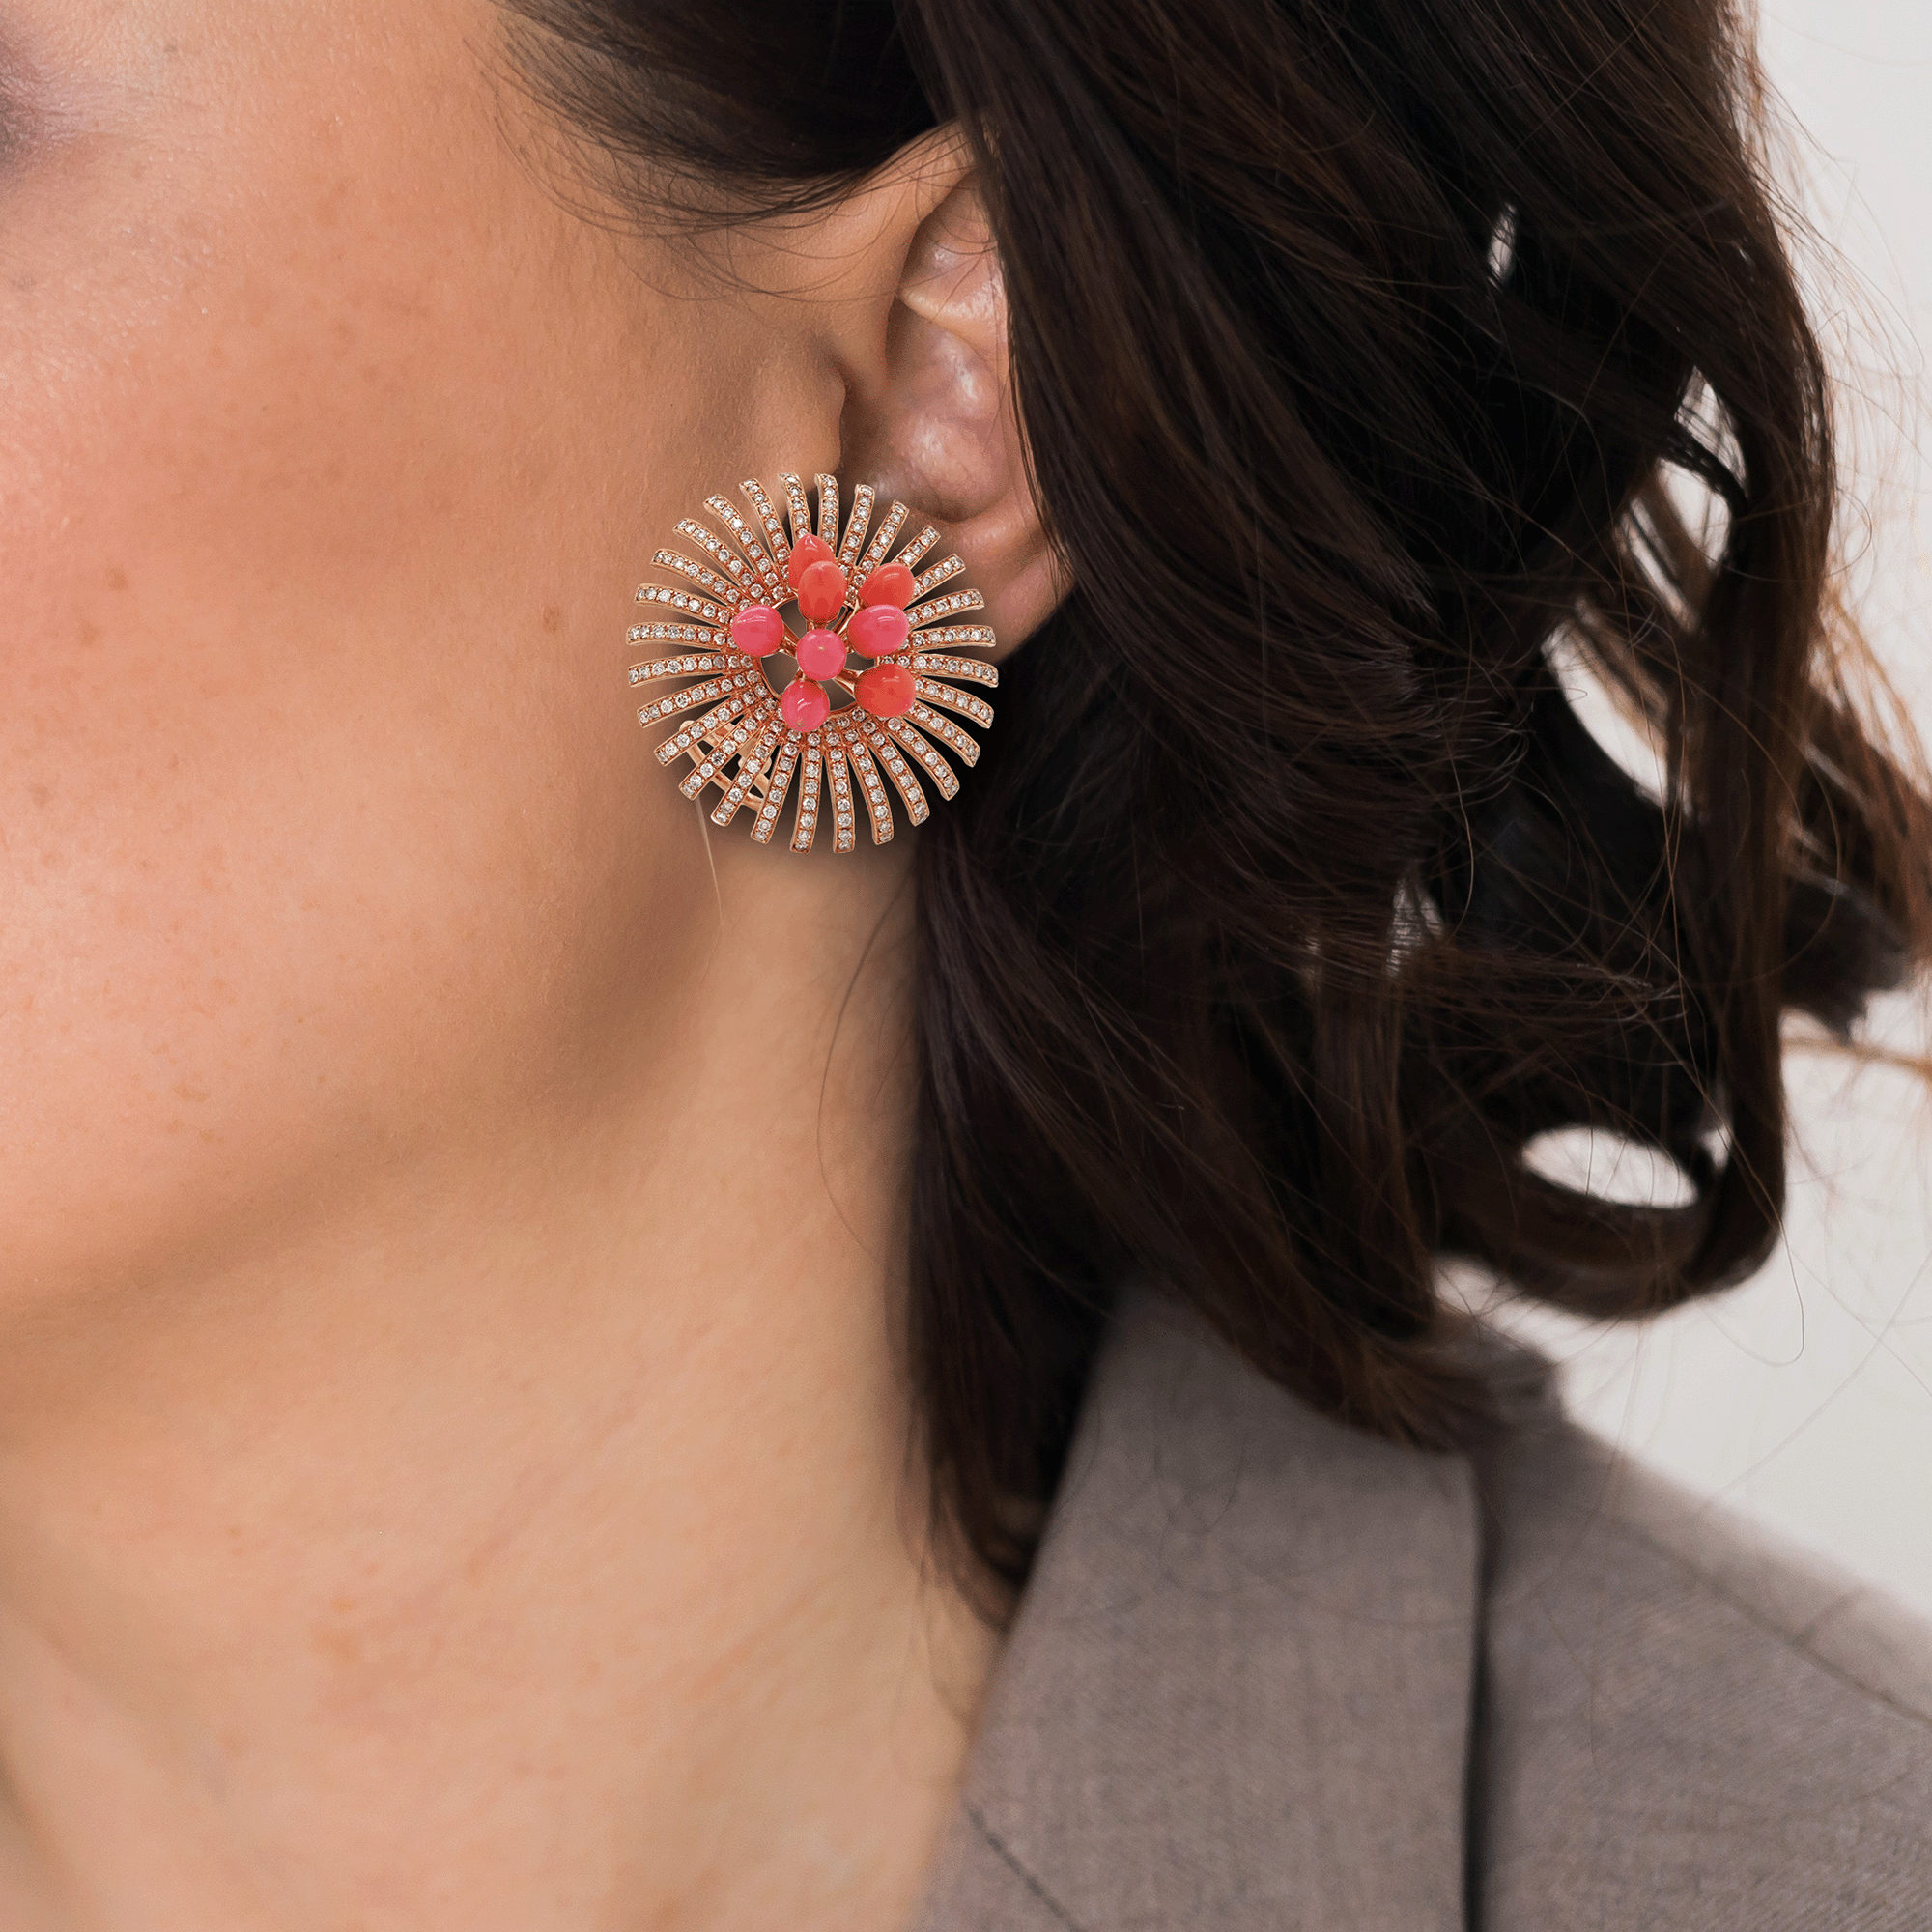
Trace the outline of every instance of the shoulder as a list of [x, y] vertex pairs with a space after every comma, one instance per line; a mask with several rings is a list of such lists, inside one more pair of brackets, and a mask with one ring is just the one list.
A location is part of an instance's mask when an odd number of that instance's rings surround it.
[[949, 1854], [919, 1922], [924, 1932], [1213, 1925], [1220, 1932], [1481, 1928], [1481, 1932], [1909, 1932], [1932, 1925], [1932, 1633], [1881, 1599], [1773, 1547], [1569, 1425], [1538, 1397], [1539, 1367], [1500, 1351], [1493, 1372], [1518, 1419], [1480, 1454], [1431, 1456], [1344, 1428], [1265, 1380], [1182, 1312], [1144, 1299], [1125, 1309], [1096, 1368], [1036, 1565], [988, 1691]]
[[1526, 1422], [1483, 1461], [1486, 1569], [1472, 1779], [1474, 1872], [1490, 1932], [1684, 1926], [1904, 1928], [1932, 1922], [1932, 1631], [1876, 1593], [1791, 1553], [1555, 1417]]

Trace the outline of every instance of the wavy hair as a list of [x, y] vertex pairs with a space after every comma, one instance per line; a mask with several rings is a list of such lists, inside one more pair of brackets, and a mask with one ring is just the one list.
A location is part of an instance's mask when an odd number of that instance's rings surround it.
[[[1476, 1256], [1538, 1297], [1602, 1317], [1659, 1310], [1747, 1276], [1776, 1238], [1786, 1178], [1780, 1021], [1795, 1009], [1840, 1034], [1932, 949], [1932, 814], [1905, 761], [1861, 722], [1825, 610], [1834, 505], [1830, 394], [1771, 190], [1749, 24], [1720, 0], [512, 0], [519, 68], [661, 213], [751, 218], [833, 195], [935, 125], [956, 122], [971, 142], [1006, 272], [1013, 375], [1043, 518], [1074, 588], [1005, 676], [1005, 717], [965, 797], [922, 833], [915, 867], [922, 952], [909, 1346], [939, 1503], [996, 1577], [1022, 1577], [1111, 1293], [1134, 1276], [1195, 1307], [1261, 1371], [1334, 1414], [1422, 1444], [1461, 1440], [1494, 1402], [1436, 1275], [1440, 1256]], [[1681, 1205], [1634, 1206], [1556, 1185], [1524, 1157], [1539, 1135], [1581, 1125], [1645, 1144], [1682, 1171]], [[1662, 783], [1643, 788], [1585, 728], [1559, 671], [1585, 662], [1661, 749]]]

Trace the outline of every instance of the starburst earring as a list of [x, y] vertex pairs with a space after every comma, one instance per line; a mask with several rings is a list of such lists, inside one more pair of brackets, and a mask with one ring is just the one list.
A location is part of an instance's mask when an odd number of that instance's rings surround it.
[[[640, 725], [675, 724], [655, 752], [664, 766], [691, 761], [679, 789], [696, 801], [711, 786], [722, 794], [709, 818], [720, 827], [750, 810], [753, 842], [770, 844], [795, 775], [800, 784], [790, 849], [810, 849], [827, 790], [835, 851], [856, 846], [855, 791], [863, 799], [875, 845], [895, 836], [889, 787], [897, 792], [914, 826], [929, 816], [925, 783], [950, 800], [959, 787], [948, 752], [970, 768], [980, 747], [947, 712], [985, 728], [992, 723], [992, 707], [959, 684], [997, 687], [997, 668], [960, 651], [987, 652], [996, 641], [990, 626], [953, 621], [985, 606], [978, 589], [942, 589], [965, 573], [957, 554], [920, 570], [941, 537], [928, 524], [893, 554], [913, 512], [894, 500], [874, 529], [875, 489], [858, 485], [841, 534], [838, 479], [820, 474], [815, 530], [800, 478], [781, 476], [782, 516], [755, 480], [739, 485], [749, 515], [719, 494], [702, 506], [717, 526], [687, 517], [675, 529], [697, 554], [660, 548], [652, 562], [684, 582], [645, 583], [636, 594], [659, 612], [628, 633], [632, 644], [685, 645], [685, 652], [631, 666], [630, 684], [694, 679], [638, 711]], [[871, 663], [854, 673], [853, 654]]]

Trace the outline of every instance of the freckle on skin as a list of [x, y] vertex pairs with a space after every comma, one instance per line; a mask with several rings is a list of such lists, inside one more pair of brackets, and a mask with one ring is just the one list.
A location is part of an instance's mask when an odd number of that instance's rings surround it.
[[51, 787], [42, 783], [36, 783], [29, 786], [29, 796], [33, 804], [39, 807], [43, 807], [50, 802], [52, 794]]
[[177, 1085], [174, 1091], [177, 1097], [189, 1102], [205, 1102], [210, 1096], [209, 1091], [195, 1088], [184, 1082]]
[[554, 633], [560, 629], [562, 618], [560, 608], [553, 605], [545, 608], [542, 614], [542, 627], [546, 633]]
[[360, 1647], [356, 1638], [346, 1633], [325, 1629], [317, 1631], [315, 1637], [316, 1648], [324, 1654], [345, 1663], [355, 1663], [360, 1660]]
[[127, 589], [128, 580], [126, 572], [120, 566], [110, 566], [106, 571], [104, 580], [106, 587], [111, 591], [118, 592]]

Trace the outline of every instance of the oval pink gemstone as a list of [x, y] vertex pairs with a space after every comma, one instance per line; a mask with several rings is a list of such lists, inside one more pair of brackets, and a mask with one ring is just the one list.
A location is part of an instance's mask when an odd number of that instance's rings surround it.
[[847, 639], [852, 646], [867, 656], [884, 657], [903, 649], [910, 634], [909, 621], [904, 611], [888, 602], [865, 607], [855, 613], [847, 628]]
[[784, 641], [785, 629], [779, 611], [768, 604], [753, 604], [736, 612], [729, 626], [732, 642], [741, 653], [756, 657], [768, 655]]
[[830, 545], [814, 535], [807, 534], [798, 538], [792, 547], [787, 568], [788, 580], [794, 589], [798, 588], [805, 571], [816, 563], [834, 561], [835, 554]]
[[781, 712], [789, 729], [804, 733], [811, 731], [823, 724], [830, 714], [830, 699], [820, 685], [807, 678], [801, 678], [787, 687], [781, 698]]
[[857, 681], [855, 693], [858, 703], [876, 716], [890, 718], [904, 715], [912, 706], [915, 696], [915, 678], [909, 668], [894, 664], [878, 664], [862, 673]]
[[809, 619], [816, 622], [834, 618], [844, 604], [848, 582], [847, 572], [835, 561], [816, 561], [806, 568], [797, 581], [797, 595], [800, 611]]
[[891, 605], [902, 608], [910, 602], [916, 589], [916, 582], [910, 569], [904, 564], [894, 562], [878, 566], [867, 576], [860, 593], [862, 606]]
[[822, 629], [813, 629], [806, 632], [798, 641], [794, 653], [800, 671], [808, 677], [820, 680], [836, 677], [844, 668], [847, 659], [846, 643], [836, 633]]

